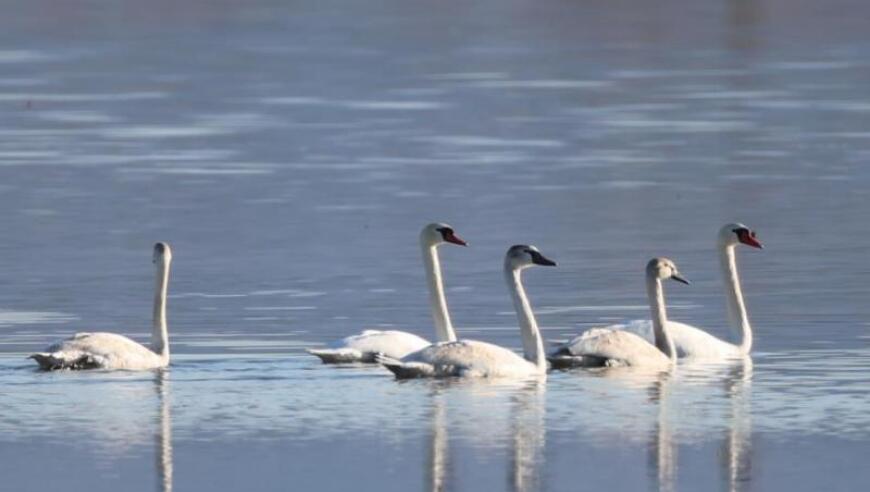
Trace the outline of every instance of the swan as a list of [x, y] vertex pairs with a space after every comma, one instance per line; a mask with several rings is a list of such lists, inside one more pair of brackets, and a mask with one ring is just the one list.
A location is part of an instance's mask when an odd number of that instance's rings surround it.
[[166, 367], [169, 363], [169, 348], [166, 315], [166, 299], [172, 253], [168, 243], [159, 242], [154, 245], [153, 262], [157, 268], [155, 293], [153, 309], [153, 324], [150, 348], [121, 335], [103, 332], [89, 333], [78, 333], [70, 338], [56, 342], [47, 348], [45, 352], [32, 354], [29, 358], [35, 359], [42, 370], [73, 369], [109, 369], [146, 370]]
[[689, 285], [689, 281], [682, 277], [673, 261], [666, 258], [652, 258], [646, 266], [646, 287], [649, 300], [654, 336], [654, 345], [635, 333], [611, 328], [595, 328], [588, 330], [567, 343], [556, 348], [550, 355], [549, 359], [553, 367], [566, 367], [625, 366], [664, 369], [670, 368], [676, 358], [676, 352], [667, 319], [663, 290], [661, 280], [670, 279]]
[[[430, 342], [412, 333], [395, 330], [366, 330], [359, 334], [350, 336], [331, 343], [326, 349], [307, 349], [307, 352], [318, 357], [325, 363], [375, 362], [375, 355], [379, 353], [398, 360], [408, 354], [429, 346]], [[452, 227], [443, 223], [433, 223], [424, 227], [420, 234], [420, 242], [429, 291], [430, 305], [438, 341], [456, 341], [456, 336], [448, 311], [437, 248], [444, 243], [467, 246], [466, 242], [457, 235]]]
[[[735, 251], [737, 246], [741, 244], [763, 250], [763, 246], [758, 239], [755, 231], [740, 223], [729, 223], [720, 228], [717, 238], [717, 245], [720, 266], [725, 284], [728, 311], [730, 324], [739, 337], [739, 342], [735, 344], [720, 339], [703, 330], [687, 324], [670, 321], [668, 327], [679, 357], [688, 357], [702, 359], [715, 359], [741, 357], [749, 354], [753, 341], [753, 336], [745, 305], [737, 269]], [[640, 335], [649, 340], [653, 339], [652, 326], [648, 320], [630, 322], [623, 328]]]
[[534, 265], [555, 266], [555, 262], [544, 257], [536, 247], [528, 245], [514, 245], [507, 251], [504, 262], [504, 274], [517, 314], [523, 341], [524, 358], [511, 350], [489, 343], [473, 340], [462, 340], [437, 343], [407, 355], [400, 360], [381, 355], [376, 359], [399, 378], [446, 377], [516, 377], [545, 376], [547, 368], [542, 339], [530, 304], [522, 284], [521, 275], [523, 270]]

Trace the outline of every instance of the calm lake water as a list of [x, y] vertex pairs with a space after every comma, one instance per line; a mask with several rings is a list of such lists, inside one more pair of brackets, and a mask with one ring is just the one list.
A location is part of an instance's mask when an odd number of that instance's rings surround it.
[[[855, 1], [568, 2], [564, 1], [158, 1], [5, 2], [0, 25], [0, 469], [1, 490], [496, 490], [857, 490], [870, 480], [870, 266], [870, 167], [870, 3]], [[396, 327], [433, 337], [416, 234], [433, 220], [450, 222], [472, 247], [441, 247], [449, 303], [460, 335], [520, 349], [520, 337], [500, 272], [503, 253], [511, 243], [534, 243], [560, 267], [528, 271], [525, 283], [547, 339], [561, 340], [588, 327], [647, 316], [642, 270], [651, 255], [671, 256], [694, 284], [667, 286], [671, 317], [729, 336], [713, 242], [719, 225], [738, 219], [756, 229], [767, 249], [738, 252], [756, 343], [751, 359], [713, 365], [682, 365], [669, 378], [583, 370], [552, 373], [546, 382], [397, 382], [381, 367], [326, 367], [302, 350], [367, 328]], [[153, 279], [151, 245], [165, 239], [174, 249], [169, 311], [173, 364], [166, 373], [38, 373], [25, 355], [76, 331], [109, 330], [148, 340]]]

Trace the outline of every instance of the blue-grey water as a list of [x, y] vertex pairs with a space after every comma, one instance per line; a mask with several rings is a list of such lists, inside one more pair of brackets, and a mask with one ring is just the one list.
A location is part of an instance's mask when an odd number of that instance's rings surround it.
[[[866, 461], [870, 447], [870, 224], [870, 5], [861, 1], [708, 0], [692, 2], [522, 0], [440, 1], [17, 1], [4, 1], [0, 29], [0, 490], [162, 490], [859, 490], [870, 480]], [[668, 378], [580, 370], [552, 373], [546, 382], [397, 382], [383, 368], [323, 366], [302, 350], [367, 328], [398, 327], [432, 337], [416, 234], [433, 219], [449, 222], [472, 246], [440, 248], [450, 306], [460, 334], [520, 349], [520, 339], [500, 271], [502, 254], [511, 243], [534, 243], [560, 267], [528, 271], [525, 282], [546, 337], [558, 341], [591, 326], [647, 316], [641, 269], [651, 255], [670, 255], [694, 284], [667, 286], [671, 317], [729, 336], [714, 247], [718, 226], [737, 219], [756, 229], [766, 249], [738, 252], [756, 343], [751, 360], [713, 365], [682, 365]], [[25, 355], [76, 331], [109, 330], [148, 340], [153, 280], [151, 245], [159, 239], [173, 244], [169, 315], [173, 366], [164, 373], [39, 373]]]

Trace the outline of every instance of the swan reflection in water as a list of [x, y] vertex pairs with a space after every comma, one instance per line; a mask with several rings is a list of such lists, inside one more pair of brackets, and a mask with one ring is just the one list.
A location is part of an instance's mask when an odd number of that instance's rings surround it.
[[650, 400], [658, 403], [658, 415], [653, 429], [648, 447], [649, 461], [653, 468], [652, 474], [655, 478], [660, 492], [671, 492], [675, 490], [676, 455], [677, 449], [673, 440], [668, 414], [668, 394], [670, 390], [669, 385], [670, 373], [662, 373], [657, 381], [649, 387]]
[[725, 380], [727, 396], [731, 403], [731, 412], [728, 429], [721, 454], [722, 462], [722, 467], [725, 472], [730, 492], [734, 492], [748, 489], [752, 476], [752, 448], [751, 444], [752, 430], [751, 407], [751, 384], [753, 365], [751, 358], [745, 357], [738, 363], [733, 365], [729, 370], [729, 377]]
[[155, 453], [157, 477], [157, 492], [171, 492], [173, 483], [172, 427], [170, 410], [169, 371], [165, 370], [158, 370], [155, 375], [155, 387], [159, 403], [158, 428], [155, 437], [156, 453]]
[[[540, 490], [540, 470], [543, 463], [543, 451], [545, 443], [545, 379], [534, 378], [530, 380], [519, 382], [512, 390], [510, 413], [508, 424], [512, 449], [509, 468], [507, 489], [520, 492]], [[433, 492], [441, 492], [454, 489], [452, 469], [452, 463], [449, 457], [448, 415], [445, 391], [449, 389], [468, 390], [472, 392], [492, 383], [481, 381], [474, 381], [463, 384], [449, 384], [437, 383], [433, 388], [431, 417], [432, 425], [429, 442], [427, 487]]]
[[511, 471], [511, 490], [520, 491], [538, 490], [541, 486], [540, 479], [540, 469], [543, 464], [546, 431], [545, 414], [546, 409], [545, 392], [545, 380], [532, 380], [526, 386], [513, 395], [511, 408], [513, 432], [513, 457]]
[[448, 447], [446, 407], [442, 388], [436, 387], [433, 392], [432, 399], [432, 425], [430, 437], [429, 456], [429, 466], [427, 466], [429, 490], [433, 492], [442, 492], [448, 490], [447, 483], [449, 475]]
[[[730, 404], [730, 414], [727, 418], [722, 448], [718, 456], [723, 474], [722, 480], [730, 492], [746, 490], [751, 480], [751, 434], [751, 425], [750, 390], [752, 374], [752, 359], [747, 356], [729, 362], [725, 367], [725, 395]], [[674, 381], [673, 374], [663, 373], [659, 380], [649, 386], [650, 400], [658, 403], [658, 416], [649, 441], [648, 450], [650, 454], [648, 462], [652, 468], [650, 475], [655, 479], [658, 491], [669, 492], [677, 490], [676, 478], [677, 466], [677, 444], [672, 432], [670, 417], [670, 393], [676, 389], [678, 384], [692, 384], [689, 380]], [[706, 367], [702, 365], [694, 367], [683, 367], [684, 372], [700, 370], [707, 373], [707, 378], [716, 376], [709, 374], [711, 370], [718, 372], [720, 366]]]

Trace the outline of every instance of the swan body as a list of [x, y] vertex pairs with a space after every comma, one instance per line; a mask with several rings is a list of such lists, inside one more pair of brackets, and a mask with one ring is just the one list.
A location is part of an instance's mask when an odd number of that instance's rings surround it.
[[555, 262], [545, 258], [534, 246], [518, 245], [509, 249], [505, 259], [504, 270], [506, 279], [517, 313], [523, 339], [524, 357], [508, 349], [486, 342], [471, 340], [462, 340], [437, 343], [398, 359], [378, 355], [377, 360], [399, 378], [450, 377], [510, 377], [515, 378], [546, 375], [547, 366], [542, 342], [534, 315], [521, 281], [521, 270], [534, 265], [555, 266]]
[[308, 349], [308, 353], [317, 356], [325, 363], [347, 363], [360, 362], [371, 363], [375, 362], [375, 354], [381, 354], [393, 358], [400, 358], [429, 346], [430, 342], [412, 333], [394, 330], [383, 331], [379, 330], [366, 330], [359, 334], [346, 337], [331, 344], [327, 349]]
[[[325, 348], [307, 349], [307, 353], [319, 357], [323, 363], [350, 363], [359, 362], [368, 363], [375, 362], [375, 356], [379, 354], [398, 359], [430, 345], [428, 341], [412, 333], [395, 330], [366, 330], [359, 334], [350, 336], [331, 343]], [[420, 241], [429, 288], [430, 302], [437, 337], [438, 341], [455, 341], [456, 337], [447, 306], [437, 249], [441, 244], [450, 243], [466, 247], [467, 243], [456, 235], [452, 227], [443, 223], [432, 223], [423, 228], [420, 235]]]
[[[720, 339], [699, 328], [683, 323], [669, 322], [668, 327], [679, 357], [686, 357], [702, 359], [719, 359], [746, 356], [751, 350], [753, 339], [752, 328], [748, 318], [736, 264], [735, 249], [740, 243], [754, 248], [763, 249], [762, 245], [757, 239], [755, 231], [740, 223], [729, 223], [720, 228], [717, 241], [720, 266], [725, 284], [726, 296], [729, 319], [732, 329], [739, 337], [739, 343], [732, 343]], [[652, 324], [648, 321], [635, 321], [623, 327], [649, 340], [652, 340]]]
[[511, 350], [490, 343], [473, 340], [460, 340], [452, 342], [443, 342], [430, 345], [399, 360], [382, 356], [378, 357], [379, 361], [399, 378], [448, 377], [526, 377], [539, 374], [538, 368], [532, 363]]
[[563, 348], [555, 352], [551, 358], [554, 367], [568, 366], [599, 367], [603, 366], [610, 367], [628, 366], [632, 367], [647, 366], [665, 367], [670, 364], [670, 359], [659, 349], [637, 334], [611, 327], [612, 328], [596, 328], [588, 330], [572, 340]]
[[155, 293], [152, 341], [150, 348], [121, 335], [103, 332], [87, 333], [78, 333], [67, 339], [59, 341], [49, 346], [45, 352], [32, 354], [30, 358], [34, 359], [43, 370], [73, 369], [105, 369], [146, 370], [166, 367], [169, 363], [169, 354], [168, 333], [166, 321], [166, 298], [170, 265], [172, 255], [168, 243], [156, 243], [154, 250], [154, 261], [158, 270]]
[[50, 370], [57, 369], [123, 369], [134, 370], [149, 369], [165, 367], [169, 362], [150, 349], [124, 336], [106, 332], [97, 332], [93, 333], [78, 333], [65, 340], [59, 341], [48, 347], [44, 353], [37, 353], [30, 356], [39, 363], [42, 369]]
[[654, 344], [634, 333], [613, 328], [594, 328], [586, 331], [565, 344], [556, 347], [548, 358], [554, 368], [579, 367], [610, 367], [625, 366], [667, 370], [672, 366], [676, 358], [676, 350], [670, 334], [661, 280], [670, 279], [689, 284], [679, 273], [676, 266], [671, 260], [664, 258], [652, 258], [646, 268], [646, 279], [654, 336]]
[[[722, 340], [699, 328], [680, 322], [668, 321], [668, 330], [674, 343], [677, 352], [677, 356], [683, 358], [716, 359], [737, 357], [744, 355], [739, 346]], [[652, 323], [648, 320], [636, 320], [623, 325], [615, 325], [610, 328], [631, 332], [648, 341], [652, 341], [654, 337]]]

